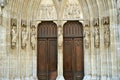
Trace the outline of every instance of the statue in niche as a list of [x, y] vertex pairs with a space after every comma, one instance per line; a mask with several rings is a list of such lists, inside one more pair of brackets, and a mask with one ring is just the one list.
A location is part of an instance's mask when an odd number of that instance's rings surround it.
[[94, 34], [94, 39], [95, 43], [94, 43], [96, 48], [99, 48], [100, 40], [99, 27], [97, 26], [95, 26], [94, 31], [95, 29]]
[[88, 25], [85, 25], [84, 32], [84, 37], [85, 35], [84, 41], [85, 39], [85, 48], [89, 48], [90, 42], [90, 30]]
[[109, 17], [107, 17], [103, 19], [104, 31], [104, 43], [106, 47], [109, 47], [110, 43], [110, 35], [109, 22]]
[[94, 44], [96, 48], [99, 48], [100, 42], [100, 38], [99, 25], [99, 19], [97, 18], [95, 19], [94, 20]]
[[23, 23], [21, 34], [21, 45], [22, 49], [26, 48], [28, 35], [27, 32], [26, 27]]
[[11, 47], [14, 48], [16, 47], [17, 39], [17, 28], [15, 24], [13, 24], [11, 31]]
[[32, 26], [31, 28], [31, 32], [30, 36], [31, 44], [33, 51], [35, 49], [36, 39], [37, 35], [36, 34], [36, 30], [35, 26]]

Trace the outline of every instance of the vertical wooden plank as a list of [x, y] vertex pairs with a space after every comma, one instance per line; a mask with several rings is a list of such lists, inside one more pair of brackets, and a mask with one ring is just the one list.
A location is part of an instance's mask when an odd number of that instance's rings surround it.
[[38, 79], [42, 80], [40, 79], [45, 80], [47, 80], [47, 40], [45, 39], [41, 39], [39, 40], [38, 41], [38, 56], [37, 54], [38, 58], [37, 63], [38, 64], [37, 68], [38, 70], [37, 69], [38, 73], [37, 71]]
[[71, 38], [69, 39], [64, 39], [63, 48], [64, 48], [63, 53], [63, 59], [64, 63], [63, 61], [63, 67], [65, 80], [73, 80], [73, 76], [72, 65], [72, 55], [73, 51], [72, 46], [73, 48], [73, 42]]
[[48, 65], [49, 75], [49, 79], [54, 80], [56, 79], [57, 75], [57, 40], [55, 39], [48, 39]]

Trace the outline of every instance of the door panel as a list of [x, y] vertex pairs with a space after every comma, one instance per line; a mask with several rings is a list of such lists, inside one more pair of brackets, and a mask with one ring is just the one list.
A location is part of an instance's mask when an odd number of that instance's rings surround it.
[[75, 62], [75, 80], [82, 80], [83, 79], [84, 69], [84, 62], [83, 49], [83, 42], [82, 38], [74, 38], [74, 48], [75, 60], [74, 58]]
[[77, 21], [69, 21], [66, 23], [65, 24], [63, 28], [64, 29], [63, 32], [64, 30], [63, 34], [64, 38], [63, 41], [64, 39], [63, 43], [64, 41], [63, 46], [63, 69], [64, 67], [63, 71], [65, 79], [66, 80], [82, 80], [84, 75], [84, 59], [83, 44], [83, 31], [82, 27], [83, 28], [82, 24]]
[[47, 80], [47, 40], [46, 39], [42, 39], [38, 41], [38, 56], [37, 54], [38, 58], [38, 69], [37, 67], [38, 71], [38, 75], [37, 73], [39, 79], [43, 80]]
[[38, 25], [38, 33], [37, 31], [38, 35], [37, 33], [38, 41], [38, 45], [37, 60], [37, 72], [38, 80], [56, 80], [57, 74], [57, 28], [56, 24], [51, 21], [44, 21]]
[[57, 75], [57, 40], [55, 39], [48, 39], [48, 59], [49, 73], [49, 79], [54, 80], [56, 79]]
[[64, 43], [63, 50], [64, 48], [63, 61], [64, 61], [63, 64], [64, 75], [65, 79], [72, 80], [73, 80], [73, 78], [72, 75], [73, 77], [72, 65], [71, 66], [72, 62], [72, 58], [73, 60], [72, 56], [73, 50], [72, 49], [73, 45], [72, 47], [73, 44], [72, 39], [64, 39]]

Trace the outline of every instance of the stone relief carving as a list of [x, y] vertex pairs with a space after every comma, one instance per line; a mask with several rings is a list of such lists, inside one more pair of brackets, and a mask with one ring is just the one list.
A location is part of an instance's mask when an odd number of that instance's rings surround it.
[[[57, 16], [56, 11], [54, 5], [42, 5], [40, 11], [40, 18], [43, 19], [57, 19]], [[54, 14], [54, 15], [53, 16], [53, 14]]]
[[109, 47], [110, 43], [110, 34], [109, 21], [109, 17], [104, 17], [103, 19], [104, 31], [104, 43], [106, 47]]
[[30, 40], [31, 46], [34, 51], [35, 48], [37, 35], [36, 34], [36, 29], [35, 25], [32, 25], [31, 27]]
[[98, 19], [94, 19], [94, 24], [93, 22], [94, 26], [94, 44], [96, 48], [99, 48], [100, 44], [100, 38], [99, 25], [99, 19], [97, 18]]
[[17, 35], [18, 37], [17, 30], [17, 20], [15, 19], [11, 19], [11, 48], [15, 48], [17, 43]]
[[64, 10], [65, 10], [64, 13], [64, 18], [67, 19], [65, 18], [70, 19], [76, 18], [74, 19], [80, 19], [80, 9], [79, 4], [67, 4]]
[[85, 48], [89, 48], [90, 42], [90, 30], [89, 25], [85, 25], [84, 29], [84, 33], [85, 39], [84, 37], [85, 43]]
[[60, 25], [58, 28], [58, 39], [59, 37], [58, 46], [61, 47], [62, 47], [63, 43], [63, 34], [62, 27]]
[[22, 49], [26, 48], [27, 44], [28, 35], [27, 31], [27, 27], [26, 23], [22, 22], [21, 37], [21, 45]]

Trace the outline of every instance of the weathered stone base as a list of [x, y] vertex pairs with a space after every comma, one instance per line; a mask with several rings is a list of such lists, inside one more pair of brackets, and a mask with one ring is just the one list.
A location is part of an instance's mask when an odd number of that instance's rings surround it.
[[64, 75], [58, 75], [56, 80], [65, 80], [63, 76]]
[[24, 78], [0, 78], [0, 80], [38, 80], [37, 77], [24, 77], [26, 78], [22, 77]]
[[83, 80], [91, 80], [91, 76], [90, 75], [86, 75], [86, 77], [85, 75]]

